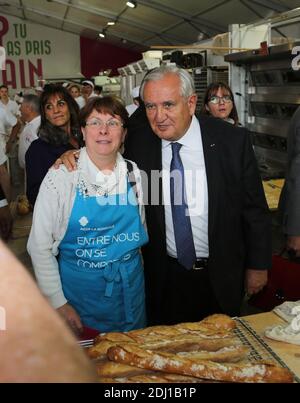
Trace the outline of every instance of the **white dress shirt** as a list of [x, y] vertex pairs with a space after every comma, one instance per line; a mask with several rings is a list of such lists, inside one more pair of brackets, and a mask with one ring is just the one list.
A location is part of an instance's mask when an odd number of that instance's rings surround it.
[[74, 98], [78, 105], [80, 109], [84, 107], [86, 103], [85, 98], [84, 100], [83, 96], [79, 96], [79, 97]]
[[7, 104], [3, 103], [0, 99], [0, 107], [4, 109], [9, 112], [16, 117], [20, 116], [21, 114], [19, 106], [15, 101], [9, 99]]
[[18, 158], [19, 163], [20, 167], [24, 169], [25, 167], [25, 155], [31, 143], [38, 138], [37, 133], [41, 123], [41, 119], [39, 115], [25, 125], [22, 132], [21, 132], [19, 141]]
[[6, 153], [6, 137], [11, 131], [12, 127], [16, 125], [17, 121], [16, 117], [7, 110], [4, 108], [0, 107], [0, 147], [3, 152]]
[[134, 104], [130, 104], [126, 106], [126, 109], [130, 117], [133, 114], [138, 107], [137, 105], [133, 103]]
[[[182, 144], [180, 155], [185, 172], [185, 186], [195, 248], [197, 257], [209, 257], [208, 238], [208, 195], [206, 173], [201, 134], [200, 126], [199, 122], [195, 116], [193, 116], [191, 124], [184, 136], [176, 142]], [[165, 215], [167, 250], [168, 256], [177, 257], [171, 206], [170, 201], [170, 165], [172, 157], [172, 151], [171, 142], [162, 139], [162, 167], [163, 191]]]
[[6, 108], [0, 108], [0, 134], [5, 136], [8, 131], [11, 130], [12, 127], [16, 125], [17, 121], [16, 117], [9, 112], [4, 109]]

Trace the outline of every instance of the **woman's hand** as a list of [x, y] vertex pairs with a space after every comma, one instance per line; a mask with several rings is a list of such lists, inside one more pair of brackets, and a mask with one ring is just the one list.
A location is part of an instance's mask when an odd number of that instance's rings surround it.
[[61, 315], [68, 324], [71, 327], [75, 334], [81, 334], [83, 330], [83, 326], [81, 320], [79, 316], [75, 310], [70, 304], [67, 303], [62, 306], [58, 308], [57, 307], [57, 312]]
[[62, 163], [63, 163], [68, 170], [68, 171], [72, 171], [77, 169], [77, 165], [76, 162], [79, 157], [80, 153], [79, 149], [78, 151], [68, 150], [57, 159], [53, 165], [55, 169], [58, 169]]

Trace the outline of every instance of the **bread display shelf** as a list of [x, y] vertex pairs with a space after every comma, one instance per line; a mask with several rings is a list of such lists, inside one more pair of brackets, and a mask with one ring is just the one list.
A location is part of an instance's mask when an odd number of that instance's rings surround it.
[[[272, 349], [257, 333], [250, 325], [247, 321], [241, 318], [234, 318], [237, 324], [237, 326], [233, 331], [242, 343], [242, 344], [250, 349], [250, 353], [248, 354], [248, 358], [249, 362], [262, 361], [260, 360], [271, 362], [282, 367], [287, 368], [292, 372], [291, 370], [283, 361]], [[300, 383], [300, 379], [293, 372], [295, 382]]]

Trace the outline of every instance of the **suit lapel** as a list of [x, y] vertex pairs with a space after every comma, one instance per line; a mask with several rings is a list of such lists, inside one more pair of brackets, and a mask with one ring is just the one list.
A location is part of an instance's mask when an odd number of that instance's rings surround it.
[[220, 177], [219, 162], [218, 154], [220, 151], [218, 146], [216, 129], [212, 127], [213, 125], [209, 124], [210, 120], [208, 119], [202, 119], [200, 116], [199, 120], [200, 124], [203, 147], [204, 156], [206, 171], [208, 191], [208, 232], [210, 236], [212, 233], [216, 216], [219, 206], [219, 196]]
[[[149, 177], [148, 180], [150, 181], [152, 180], [155, 185], [154, 187], [157, 189], [157, 181], [158, 183], [158, 187], [159, 191], [158, 198], [158, 204], [156, 197], [156, 202], [153, 208], [153, 212], [158, 223], [163, 238], [164, 240], [166, 236], [165, 221], [164, 207], [163, 198], [162, 177], [161, 173], [162, 167], [162, 149], [161, 140], [156, 136], [155, 146], [153, 148], [152, 160], [151, 165], [151, 169], [156, 171], [155, 175], [159, 175], [159, 180]], [[151, 193], [149, 193], [149, 197], [151, 197]], [[149, 201], [151, 204], [151, 199]], [[152, 186], [149, 188], [152, 189]]]

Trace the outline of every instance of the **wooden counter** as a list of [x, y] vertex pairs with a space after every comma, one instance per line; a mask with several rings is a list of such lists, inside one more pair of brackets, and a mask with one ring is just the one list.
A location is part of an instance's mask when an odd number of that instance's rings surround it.
[[268, 338], [264, 336], [264, 331], [267, 327], [283, 323], [287, 323], [282, 319], [278, 316], [272, 312], [267, 312], [243, 317], [242, 319], [247, 321], [250, 325], [263, 339], [271, 348], [294, 373], [298, 377], [300, 378], [300, 345], [296, 345], [283, 342], [276, 341]]
[[267, 202], [270, 210], [277, 210], [280, 196], [282, 188], [284, 184], [284, 179], [273, 179], [269, 180], [263, 180], [263, 186]]

